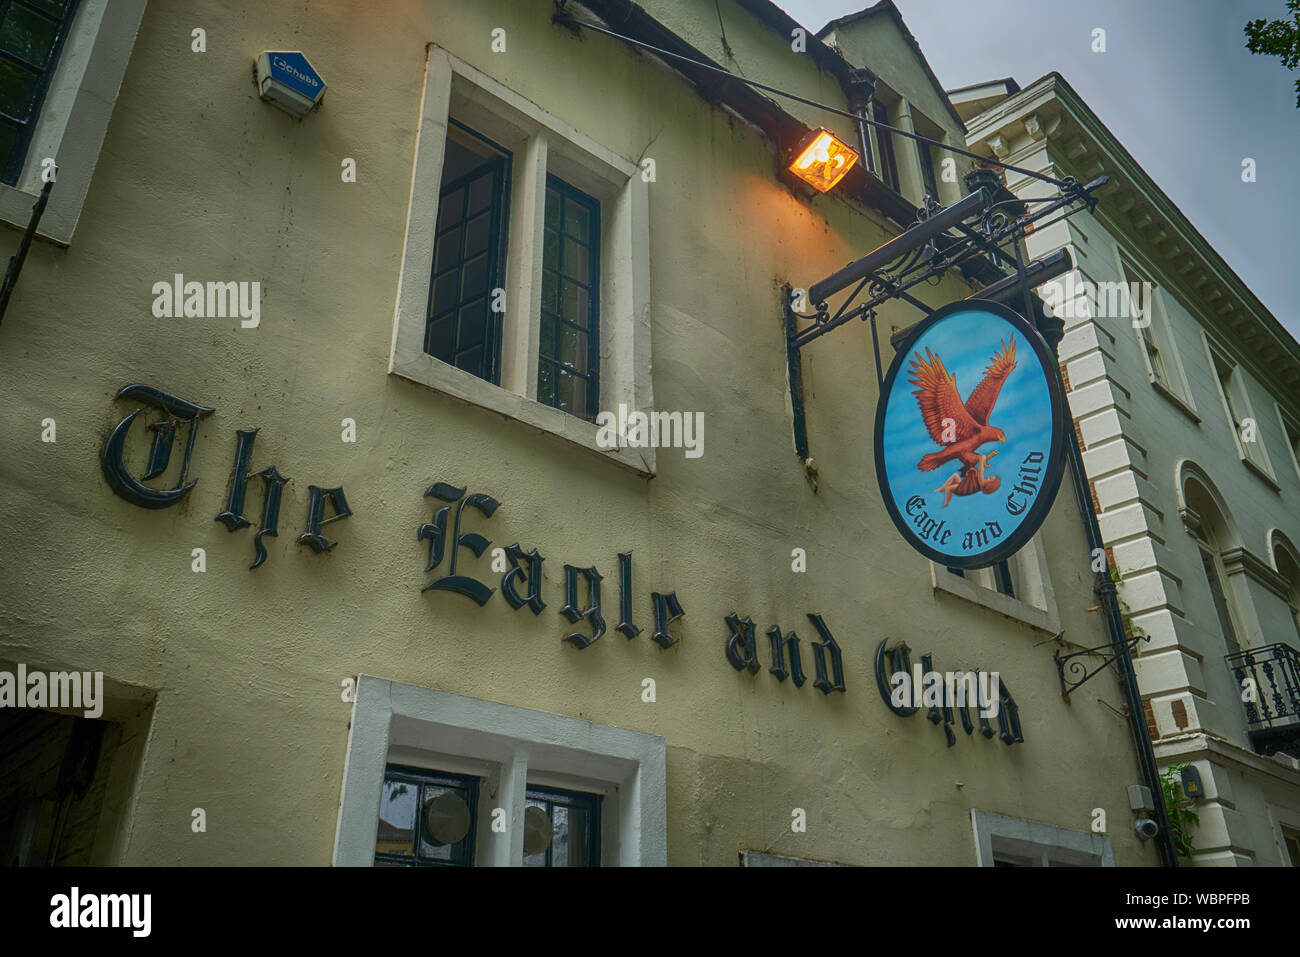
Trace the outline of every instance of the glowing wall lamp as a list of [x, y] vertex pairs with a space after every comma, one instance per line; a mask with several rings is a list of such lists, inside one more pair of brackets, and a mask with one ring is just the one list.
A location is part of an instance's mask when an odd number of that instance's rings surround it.
[[859, 158], [858, 152], [823, 127], [807, 135], [796, 149], [796, 157], [787, 169], [819, 192], [826, 192], [839, 182]]

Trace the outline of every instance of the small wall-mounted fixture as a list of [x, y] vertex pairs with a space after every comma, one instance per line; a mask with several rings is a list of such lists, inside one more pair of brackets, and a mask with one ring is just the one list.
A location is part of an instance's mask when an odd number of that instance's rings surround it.
[[790, 172], [819, 192], [826, 192], [839, 182], [859, 158], [859, 153], [825, 128], [820, 128], [807, 135], [795, 150], [795, 157], [788, 168]]
[[326, 84], [300, 51], [263, 51], [257, 58], [255, 68], [257, 87], [262, 98], [296, 117], [304, 116], [318, 106], [326, 90]]
[[1182, 789], [1187, 797], [1194, 800], [1204, 796], [1204, 790], [1199, 772], [1195, 766], [1189, 764], [1181, 769], [1180, 774]]

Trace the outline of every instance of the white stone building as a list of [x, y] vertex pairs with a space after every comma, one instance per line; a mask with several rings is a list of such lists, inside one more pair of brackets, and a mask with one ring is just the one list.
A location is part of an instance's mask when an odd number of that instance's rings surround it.
[[[1300, 619], [1300, 347], [1059, 74], [1051, 73], [1023, 89], [1008, 78], [950, 92], [973, 149], [1007, 163], [1086, 181], [1104, 174], [1111, 177], [1098, 208], [1031, 234], [1027, 249], [1034, 259], [1068, 246], [1076, 268], [1040, 291], [1067, 323], [1059, 354], [1111, 565], [1122, 577], [1120, 591], [1133, 626], [1146, 634], [1134, 651], [1146, 715], [1161, 768], [1194, 765], [1204, 786], [1193, 805], [1200, 821], [1192, 837], [1195, 864], [1300, 866]], [[1021, 197], [1039, 196], [1040, 183], [1008, 172], [1007, 185]]]

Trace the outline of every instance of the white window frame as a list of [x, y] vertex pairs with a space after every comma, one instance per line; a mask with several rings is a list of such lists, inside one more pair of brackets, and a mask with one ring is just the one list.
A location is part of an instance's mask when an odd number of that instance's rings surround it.
[[[1282, 436], [1287, 448], [1289, 457], [1295, 470], [1297, 479], [1300, 479], [1300, 424], [1294, 420], [1275, 400], [1274, 405], [1281, 429]], [[1291, 436], [1292, 431], [1297, 434], [1297, 441], [1293, 443]]]
[[1061, 633], [1060, 618], [1044, 550], [1039, 534], [1035, 534], [1021, 549], [1008, 559], [1016, 598], [997, 591], [993, 568], [967, 570], [964, 576], [953, 574], [942, 563], [930, 562], [932, 585], [935, 593], [943, 593], [986, 608], [1049, 635]]
[[[1159, 393], [1197, 422], [1199, 418], [1180, 355], [1176, 348], [1167, 309], [1164, 302], [1162, 286], [1153, 279], [1151, 270], [1137, 262], [1134, 256], [1115, 245], [1114, 252], [1129, 318], [1128, 322], [1136, 338], [1148, 381]], [[1132, 325], [1132, 316], [1136, 310], [1130, 294], [1130, 272], [1136, 280], [1150, 284], [1152, 294], [1148, 309], [1151, 313], [1146, 329], [1164, 361], [1166, 376], [1159, 376], [1151, 361], [1142, 327]]]
[[1115, 866], [1113, 851], [1108, 835], [1064, 828], [1054, 825], [1017, 818], [973, 808], [970, 812], [978, 867], [994, 867], [996, 857], [1016, 858], [1026, 866]]
[[[597, 409], [617, 413], [619, 406], [649, 414], [653, 407], [650, 347], [648, 188], [636, 165], [435, 44], [429, 44], [388, 371], [459, 400], [482, 407], [586, 449], [646, 477], [655, 475], [654, 448], [602, 448], [596, 424], [536, 401], [541, 312], [542, 260], [547, 173], [553, 174], [600, 201], [601, 221], [599, 337], [601, 363]], [[500, 385], [495, 385], [423, 352], [437, 207], [448, 118], [452, 115], [513, 152], [505, 274], [505, 310], [502, 326]]]
[[[1201, 335], [1206, 351], [1210, 372], [1236, 449], [1241, 462], [1276, 491], [1281, 491], [1264, 440], [1262, 424], [1254, 411], [1250, 400], [1246, 376], [1242, 366], [1231, 353], [1202, 330]], [[1243, 421], [1251, 418], [1256, 424], [1256, 441], [1250, 444], [1251, 450], [1242, 440], [1233, 415], [1233, 406], [1239, 410]], [[1225, 384], [1220, 378], [1215, 358], [1231, 367], [1229, 382]]]
[[101, 151], [107, 129], [146, 6], [146, 0], [112, 0], [112, 16], [108, 12], [110, 0], [80, 0], [40, 110], [24, 164], [14, 186], [0, 184], [0, 221], [25, 230], [43, 185], [42, 160], [53, 157], [59, 170], [36, 235], [65, 247], [71, 243]]
[[[481, 777], [474, 866], [522, 866], [526, 788], [535, 785], [602, 793], [602, 864], [606, 866], [666, 866], [666, 743], [657, 735], [396, 682], [363, 674], [358, 677], [345, 763], [333, 861], [335, 866], [373, 866], [385, 767], [392, 762]], [[503, 834], [492, 829], [493, 810], [505, 808], [508, 824]]]

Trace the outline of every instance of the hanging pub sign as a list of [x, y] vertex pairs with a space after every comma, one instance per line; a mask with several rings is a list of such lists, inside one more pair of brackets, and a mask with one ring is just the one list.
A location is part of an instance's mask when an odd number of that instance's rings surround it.
[[994, 565], [1018, 551], [1041, 525], [1057, 493], [1064, 465], [1065, 400], [1051, 352], [1036, 330], [1011, 309], [991, 301], [965, 300], [938, 309], [919, 324], [898, 351], [883, 382], [876, 414], [874, 444], [876, 472], [885, 506], [906, 542], [927, 557], [952, 568], [971, 569]]

